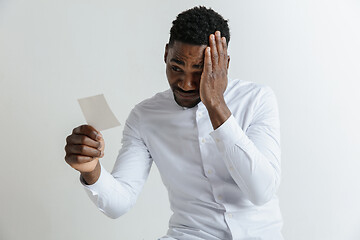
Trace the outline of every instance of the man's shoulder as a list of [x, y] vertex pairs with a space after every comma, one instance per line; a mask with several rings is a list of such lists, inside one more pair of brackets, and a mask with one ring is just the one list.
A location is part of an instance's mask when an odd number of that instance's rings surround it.
[[135, 108], [139, 110], [153, 109], [166, 108], [167, 105], [171, 105], [172, 101], [172, 93], [171, 89], [167, 89], [167, 90], [160, 92], [157, 93], [153, 96], [144, 100], [139, 103], [135, 105]]
[[226, 90], [228, 95], [229, 94], [233, 96], [237, 96], [241, 98], [245, 97], [246, 96], [251, 96], [251, 98], [256, 98], [261, 96], [269, 92], [272, 92], [272, 89], [267, 85], [245, 80], [237, 79], [231, 79], [233, 80], [229, 80], [229, 86], [227, 90]]

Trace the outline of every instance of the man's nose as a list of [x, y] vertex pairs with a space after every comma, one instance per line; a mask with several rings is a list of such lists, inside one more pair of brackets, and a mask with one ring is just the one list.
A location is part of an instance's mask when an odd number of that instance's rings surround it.
[[186, 74], [180, 83], [179, 86], [182, 90], [187, 91], [197, 90], [198, 86], [199, 83], [198, 83], [200, 79], [196, 79], [192, 74]]

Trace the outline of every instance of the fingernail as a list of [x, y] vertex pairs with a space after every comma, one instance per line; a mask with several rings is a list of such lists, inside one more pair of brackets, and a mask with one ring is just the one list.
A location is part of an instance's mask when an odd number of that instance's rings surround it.
[[101, 139], [101, 135], [99, 134], [97, 134], [96, 139], [96, 140], [100, 140]]

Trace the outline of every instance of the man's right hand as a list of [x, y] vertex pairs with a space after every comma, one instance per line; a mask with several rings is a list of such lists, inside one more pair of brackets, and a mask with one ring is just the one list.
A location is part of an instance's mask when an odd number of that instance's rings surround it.
[[81, 172], [82, 176], [93, 176], [93, 178], [84, 178], [88, 184], [93, 184], [88, 182], [88, 181], [92, 182], [98, 179], [93, 175], [100, 175], [94, 172], [100, 173], [99, 158], [102, 158], [104, 155], [104, 150], [105, 144], [101, 133], [94, 128], [89, 125], [83, 125], [78, 127], [74, 128], [72, 134], [67, 137], [66, 141], [65, 152], [66, 152], [65, 161], [73, 168]]

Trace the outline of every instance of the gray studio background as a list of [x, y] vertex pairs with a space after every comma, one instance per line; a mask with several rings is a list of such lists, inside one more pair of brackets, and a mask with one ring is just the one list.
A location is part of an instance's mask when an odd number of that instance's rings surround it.
[[168, 88], [163, 60], [164, 47], [168, 39], [171, 22], [179, 12], [199, 4], [212, 7], [230, 21], [231, 34], [230, 49], [231, 60], [229, 76], [268, 85], [276, 92], [280, 109], [283, 175], [279, 195], [284, 221], [283, 233], [286, 240], [360, 240], [360, 173], [360, 107], [360, 69], [360, 2], [355, 0], [327, 1], [323, 0], [225, 1], [175, 1], [155, 0], [151, 1], [79, 0], [0, 0], [0, 147], [1, 151], [0, 180], [0, 240], [38, 239], [47, 240], [99, 239], [114, 240], [123, 239], [148, 240], [165, 235], [170, 214], [167, 194], [155, 165], [135, 207], [127, 214], [116, 220], [110, 219], [97, 210], [80, 185], [78, 173], [64, 162], [65, 139], [75, 126], [85, 123], [76, 99], [103, 93], [122, 125], [103, 132], [106, 148], [103, 164], [110, 172], [121, 145], [122, 127], [132, 107], [140, 101]]

